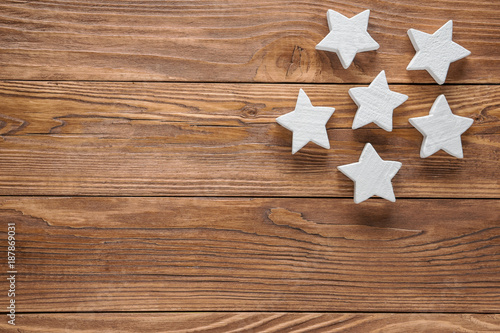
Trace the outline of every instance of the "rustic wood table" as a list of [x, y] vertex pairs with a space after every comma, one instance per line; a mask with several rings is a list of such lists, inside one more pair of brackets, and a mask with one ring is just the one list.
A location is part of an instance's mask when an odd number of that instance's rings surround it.
[[[500, 197], [499, 174], [500, 142], [500, 3], [496, 0], [462, 1], [436, 0], [268, 1], [170, 1], [66, 0], [14, 1], [0, 0], [0, 244], [2, 252], [0, 302], [4, 316], [0, 323], [1, 332], [280, 332], [500, 332]], [[474, 119], [474, 125], [462, 136], [464, 159], [457, 159], [441, 151], [423, 160], [418, 156], [423, 136], [407, 122], [409, 118], [427, 115], [435, 98], [444, 93], [454, 114]], [[415, 52], [406, 33], [411, 27], [431, 34], [449, 20], [454, 20], [454, 40], [473, 54], [451, 65], [446, 84], [438, 86], [426, 71], [405, 70]], [[338, 171], [336, 166], [356, 162], [366, 142], [372, 143], [383, 159], [403, 162], [403, 166], [393, 180], [396, 203], [374, 197], [356, 206], [353, 201], [353, 182]], [[336, 54], [315, 50], [315, 46], [328, 32], [326, 11], [331, 8], [349, 17], [370, 8], [369, 32], [380, 45], [379, 50], [358, 54], [350, 67], [344, 71]], [[357, 107], [348, 94], [348, 88], [367, 85], [384, 69], [392, 90], [409, 95], [408, 101], [394, 111], [394, 131], [387, 132], [372, 124], [356, 130], [350, 129]], [[327, 127], [332, 149], [327, 150], [310, 143], [295, 155], [291, 155], [291, 133], [276, 123], [275, 118], [293, 110], [300, 87], [306, 91], [314, 105], [337, 108]], [[8, 273], [8, 226], [15, 226], [15, 273]], [[15, 327], [8, 323], [9, 299], [15, 299]], [[7, 296], [10, 275], [15, 275], [15, 298]]]

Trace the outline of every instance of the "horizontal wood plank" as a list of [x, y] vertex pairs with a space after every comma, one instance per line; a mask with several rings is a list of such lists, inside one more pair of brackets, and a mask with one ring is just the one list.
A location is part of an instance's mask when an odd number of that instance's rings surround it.
[[[362, 332], [366, 333], [437, 332], [444, 333], [467, 332], [500, 332], [500, 315], [470, 314], [430, 314], [414, 313], [410, 314], [384, 313], [251, 313], [240, 312], [222, 313], [210, 312], [208, 313], [120, 313], [20, 314], [16, 320], [16, 328], [28, 333], [44, 331], [53, 333], [66, 332], [83, 332], [87, 333], [116, 332], [122, 333], [143, 331], [154, 332], [188, 332], [197, 331], [210, 333], [245, 332], [300, 332], [357, 333]], [[3, 321], [0, 324], [0, 329], [8, 330], [13, 328]]]
[[[408, 101], [394, 111], [394, 132], [386, 132], [372, 124], [354, 131], [350, 129], [357, 107], [348, 95], [349, 85], [302, 85], [316, 106], [334, 106], [336, 110], [327, 126], [332, 149], [326, 150], [311, 143], [295, 155], [291, 155], [291, 133], [277, 124], [275, 118], [294, 109], [299, 87], [295, 85], [232, 84], [51, 82], [5, 82], [0, 84], [1, 107], [0, 152], [0, 195], [107, 195], [228, 196], [284, 196], [353, 197], [353, 183], [335, 168], [340, 165], [357, 161], [365, 142], [371, 142], [384, 159], [400, 161], [404, 165], [393, 181], [396, 197], [500, 198], [500, 188], [498, 179], [500, 98], [500, 86], [418, 86], [396, 85], [391, 89], [411, 96]], [[445, 93], [454, 114], [474, 118], [474, 124], [462, 137], [465, 159], [457, 159], [441, 151], [426, 159], [419, 158], [422, 135], [408, 123], [408, 118], [427, 115], [436, 96]]]
[[[0, 249], [6, 249], [6, 223], [16, 222], [16, 308], [18, 312], [171, 311], [326, 311], [359, 312], [457, 312], [500, 313], [500, 228], [498, 224], [499, 200], [425, 199], [399, 200], [395, 203], [374, 199], [357, 206], [351, 199], [173, 198], [154, 198], [134, 197], [122, 198], [4, 197], [0, 200]], [[2, 272], [0, 287], [7, 291], [6, 273]]]
[[[490, 0], [480, 0], [472, 2], [437, 1], [425, 0], [417, 2], [410, 0], [384, 1], [363, 0], [318, 2], [314, 0], [296, 2], [255, 0], [221, 1], [188, 1], [148, 2], [100, 0], [86, 1], [0, 1], [0, 79], [48, 80], [197, 81], [224, 82], [343, 82], [354, 83], [369, 82], [384, 68], [391, 82], [435, 83], [425, 71], [407, 71], [406, 67], [415, 53], [407, 34], [411, 27], [431, 34], [449, 20], [454, 20], [454, 40], [472, 52], [471, 56], [451, 65], [447, 83], [499, 83], [500, 56], [498, 52], [500, 45], [499, 25], [500, 7]], [[326, 12], [330, 8], [350, 17], [366, 9], [371, 9], [368, 31], [381, 46], [377, 51], [358, 54], [350, 68], [344, 71], [335, 53], [314, 50], [315, 46], [328, 32]]]

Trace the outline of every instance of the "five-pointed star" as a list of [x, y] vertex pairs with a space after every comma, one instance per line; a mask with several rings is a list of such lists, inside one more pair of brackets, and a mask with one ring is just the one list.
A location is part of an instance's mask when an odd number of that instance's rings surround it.
[[413, 29], [408, 30], [409, 37], [414, 47], [417, 52], [409, 64], [406, 70], [427, 70], [438, 84], [442, 85], [445, 81], [450, 63], [458, 60], [470, 55], [469, 51], [458, 44], [452, 41], [453, 22], [450, 20], [433, 34], [429, 34]]
[[366, 10], [349, 19], [339, 13], [332, 10], [327, 10], [327, 19], [330, 32], [320, 43], [315, 46], [317, 50], [329, 51], [337, 53], [344, 69], [348, 68], [352, 62], [356, 54], [360, 52], [376, 50], [379, 48], [379, 44], [368, 34], [367, 29], [370, 11]]
[[358, 87], [349, 89], [349, 94], [359, 108], [356, 113], [351, 129], [356, 129], [372, 122], [387, 131], [392, 131], [392, 122], [393, 110], [407, 100], [408, 96], [400, 93], [394, 92], [390, 90], [386, 79], [385, 71], [381, 71], [368, 87]]
[[315, 107], [311, 104], [310, 100], [304, 91], [300, 89], [296, 105], [295, 110], [279, 117], [276, 120], [280, 125], [293, 132], [292, 154], [294, 154], [303, 147], [310, 141], [315, 143], [324, 148], [329, 149], [330, 145], [325, 125], [336, 109], [329, 107]]
[[354, 201], [356, 204], [364, 201], [374, 195], [376, 195], [392, 202], [396, 201], [391, 182], [391, 180], [399, 170], [402, 165], [402, 162], [392, 161], [383, 161], [370, 143], [366, 143], [358, 162], [337, 167], [342, 173], [355, 182], [355, 188]]
[[442, 149], [449, 154], [458, 158], [463, 158], [463, 153], [461, 139], [461, 135], [473, 124], [473, 119], [459, 116], [453, 114], [444, 95], [440, 95], [435, 101], [428, 116], [413, 118], [409, 119], [410, 124], [416, 128], [424, 137], [421, 147], [420, 154], [421, 158], [425, 158]]

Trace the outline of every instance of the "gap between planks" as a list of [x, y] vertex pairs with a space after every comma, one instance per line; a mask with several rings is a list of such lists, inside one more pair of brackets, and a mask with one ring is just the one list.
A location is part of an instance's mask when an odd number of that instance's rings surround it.
[[[174, 81], [150, 80], [106, 80], [108, 79], [98, 80], [58, 79], [51, 80], [49, 79], [0, 79], [0, 83], [26, 82], [39, 83], [47, 82], [54, 83], [60, 82], [63, 83], [75, 82], [88, 83], [130, 83], [171, 84], [198, 84], [221, 85], [233, 84], [236, 85], [240, 84], [245, 85], [296, 85], [301, 86], [305, 85], [318, 86], [368, 86], [371, 82], [362, 81], [356, 82], [334, 82], [330, 83], [324, 82], [266, 82], [244, 81], [240, 82], [226, 81]], [[389, 82], [389, 86], [437, 86], [437, 83], [427, 82]], [[442, 86], [496, 86], [500, 84], [495, 82], [489, 83], [476, 83], [472, 82], [466, 83], [445, 82]]]

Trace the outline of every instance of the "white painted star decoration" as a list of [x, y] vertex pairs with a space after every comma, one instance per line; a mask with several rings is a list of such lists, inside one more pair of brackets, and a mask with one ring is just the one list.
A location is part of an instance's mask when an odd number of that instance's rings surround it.
[[293, 132], [292, 149], [292, 154], [294, 154], [311, 141], [326, 149], [330, 149], [330, 145], [326, 128], [326, 124], [336, 109], [329, 107], [314, 107], [304, 90], [300, 89], [296, 105], [295, 110], [279, 117], [276, 120], [280, 125]]
[[344, 69], [348, 68], [351, 64], [355, 56], [358, 52], [362, 52], [376, 50], [379, 48], [379, 44], [371, 37], [367, 31], [368, 22], [370, 11], [366, 10], [349, 19], [343, 15], [332, 10], [327, 10], [327, 19], [330, 32], [320, 43], [316, 45], [316, 49], [326, 51], [338, 53], [337, 54]]
[[392, 161], [383, 161], [371, 144], [367, 143], [362, 152], [358, 162], [337, 167], [342, 173], [354, 181], [355, 185], [354, 202], [359, 203], [364, 201], [374, 195], [376, 195], [392, 202], [396, 201], [391, 181], [402, 166], [402, 162]]
[[433, 154], [442, 149], [449, 154], [458, 158], [463, 158], [463, 152], [461, 140], [461, 135], [472, 126], [473, 119], [459, 116], [453, 114], [444, 95], [440, 95], [435, 101], [428, 116], [413, 118], [409, 119], [410, 124], [414, 126], [424, 137], [421, 147], [420, 154], [420, 158], [425, 158]]
[[433, 34], [429, 34], [413, 29], [408, 30], [409, 37], [416, 51], [415, 55], [409, 64], [406, 70], [427, 70], [437, 83], [441, 85], [445, 82], [450, 64], [471, 54], [469, 50], [452, 41], [453, 22], [450, 20]]
[[[424, 136], [419, 156], [424, 159], [441, 150], [457, 158], [463, 158], [461, 135], [470, 128], [474, 120], [453, 114], [444, 95], [440, 95], [435, 101], [428, 116], [409, 118], [410, 123]], [[439, 85], [444, 83], [451, 63], [470, 55], [469, 51], [452, 41], [453, 21], [449, 21], [431, 35], [414, 29], [408, 30], [408, 35], [416, 51], [415, 55], [406, 70], [427, 70]], [[392, 202], [396, 200], [391, 181], [403, 164], [397, 161], [384, 161], [370, 143], [366, 143], [358, 162], [338, 166], [338, 170], [354, 182], [354, 202], [358, 204], [373, 196], [377, 196]], [[328, 10], [327, 17], [330, 33], [316, 46], [317, 50], [329, 51], [337, 54], [345, 70], [350, 66], [358, 52], [377, 50], [380, 46], [367, 32], [370, 10], [365, 10], [350, 19], [332, 10]], [[358, 107], [352, 123], [353, 131], [372, 122], [389, 133], [393, 128], [393, 111], [407, 101], [407, 95], [390, 90], [385, 72], [382, 70], [367, 87], [356, 87], [349, 89], [348, 93]], [[326, 125], [335, 110], [331, 107], [314, 107], [304, 91], [300, 89], [295, 110], [275, 119], [280, 125], [293, 132], [292, 147], [292, 154], [296, 153], [308, 143], [313, 142], [326, 149], [330, 148]]]
[[385, 71], [381, 71], [368, 87], [358, 87], [349, 89], [349, 94], [359, 108], [356, 113], [351, 129], [356, 129], [373, 122], [386, 131], [392, 131], [393, 110], [407, 100], [408, 96], [400, 93], [394, 92], [390, 90], [386, 78]]

